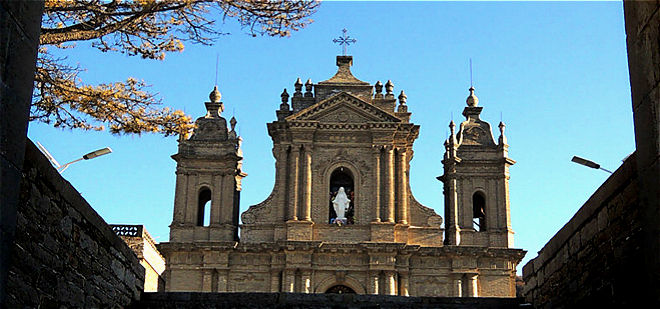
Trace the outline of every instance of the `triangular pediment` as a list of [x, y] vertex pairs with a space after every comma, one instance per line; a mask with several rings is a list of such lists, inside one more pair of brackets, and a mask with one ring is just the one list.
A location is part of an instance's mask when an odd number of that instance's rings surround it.
[[361, 99], [346, 92], [341, 92], [316, 104], [302, 110], [286, 118], [287, 121], [315, 121], [331, 123], [356, 123], [379, 122], [401, 122], [401, 120], [393, 115]]

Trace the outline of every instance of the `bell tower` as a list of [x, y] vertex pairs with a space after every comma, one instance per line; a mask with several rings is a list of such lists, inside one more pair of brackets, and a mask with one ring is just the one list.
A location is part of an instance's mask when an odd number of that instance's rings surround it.
[[461, 123], [457, 133], [452, 119], [449, 125], [451, 134], [445, 143], [445, 152], [443, 160], [444, 174], [437, 178], [444, 183], [445, 209], [445, 245], [460, 245], [513, 248], [513, 231], [511, 227], [509, 195], [509, 167], [516, 162], [508, 157], [508, 147], [504, 131], [505, 126], [501, 121], [499, 125], [500, 134], [497, 144], [494, 140], [489, 123], [479, 119], [483, 107], [477, 106], [479, 101], [472, 86], [462, 115], [467, 119]]
[[220, 101], [221, 95], [216, 86], [209, 96], [210, 101], [205, 103], [207, 114], [194, 122], [196, 126], [190, 138], [182, 135], [179, 141], [178, 153], [171, 157], [177, 162], [176, 177], [176, 186], [173, 221], [170, 227], [170, 242], [238, 241], [238, 226], [239, 204], [242, 178], [248, 176], [242, 170], [241, 138], [237, 135], [235, 128], [237, 121], [233, 116], [230, 120], [230, 129], [227, 128], [227, 120], [221, 116], [225, 105]]

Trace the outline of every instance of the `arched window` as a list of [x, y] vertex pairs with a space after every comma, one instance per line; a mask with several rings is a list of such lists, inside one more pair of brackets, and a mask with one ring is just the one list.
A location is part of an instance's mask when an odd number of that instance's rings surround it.
[[210, 222], [211, 194], [211, 189], [205, 187], [200, 190], [198, 198], [198, 205], [197, 226], [209, 226]]
[[472, 197], [473, 207], [473, 227], [478, 231], [486, 231], [486, 204], [484, 195], [480, 192], [475, 192]]
[[333, 171], [330, 178], [329, 199], [329, 223], [336, 223], [337, 216], [337, 212], [335, 211], [333, 202], [339, 193], [340, 189], [343, 187], [346, 197], [350, 200], [344, 214], [345, 220], [341, 223], [350, 224], [354, 224], [354, 201], [355, 197], [353, 176], [348, 168], [340, 167]]
[[345, 285], [337, 285], [330, 287], [326, 292], [326, 293], [345, 294], [355, 294], [356, 292], [351, 288]]

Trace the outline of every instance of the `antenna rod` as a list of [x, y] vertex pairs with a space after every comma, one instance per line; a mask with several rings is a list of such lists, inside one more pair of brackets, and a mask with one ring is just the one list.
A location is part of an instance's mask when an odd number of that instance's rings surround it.
[[473, 86], [473, 75], [472, 64], [472, 60], [473, 59], [469, 58], [469, 62], [470, 78], [470, 84], [472, 88]]
[[217, 86], [218, 74], [218, 67], [219, 59], [219, 55], [220, 54], [216, 53], [216, 60], [215, 77], [215, 84], [213, 84]]

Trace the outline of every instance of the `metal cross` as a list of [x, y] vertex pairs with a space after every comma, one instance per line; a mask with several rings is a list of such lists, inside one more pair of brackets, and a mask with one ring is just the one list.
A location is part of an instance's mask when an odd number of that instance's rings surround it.
[[337, 43], [342, 46], [343, 55], [346, 56], [347, 50], [347, 46], [351, 44], [356, 42], [356, 39], [352, 38], [347, 35], [347, 29], [342, 29], [343, 35], [338, 38], [334, 39], [333, 38], [333, 43]]

